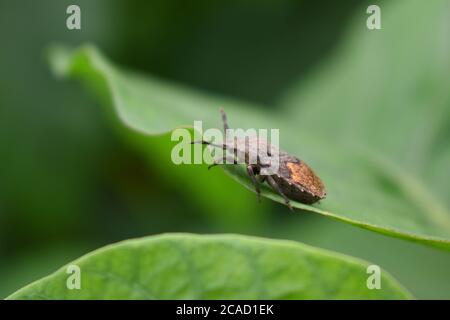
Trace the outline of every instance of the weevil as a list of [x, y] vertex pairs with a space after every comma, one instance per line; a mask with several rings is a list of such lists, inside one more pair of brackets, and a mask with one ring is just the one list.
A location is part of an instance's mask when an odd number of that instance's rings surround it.
[[[227, 152], [233, 154], [231, 163], [238, 164], [243, 156], [247, 172], [254, 186], [259, 201], [261, 197], [260, 183], [266, 183], [284, 199], [286, 205], [292, 210], [290, 199], [306, 204], [312, 204], [326, 197], [326, 193], [324, 185], [321, 180], [305, 162], [273, 145], [266, 141], [262, 141], [257, 137], [235, 138], [231, 142], [225, 139], [222, 145], [202, 140], [191, 143], [199, 143], [216, 147], [221, 148], [226, 151], [223, 156], [215, 160], [208, 168], [221, 164], [223, 160], [228, 160], [230, 156]], [[275, 152], [278, 154], [279, 164], [277, 172], [269, 174], [265, 174], [264, 168], [268, 161], [264, 161]], [[226, 113], [222, 108], [220, 109], [225, 135], [229, 128]], [[250, 163], [249, 152], [253, 151], [257, 152], [257, 160], [255, 164]], [[260, 152], [261, 149], [266, 152]]]

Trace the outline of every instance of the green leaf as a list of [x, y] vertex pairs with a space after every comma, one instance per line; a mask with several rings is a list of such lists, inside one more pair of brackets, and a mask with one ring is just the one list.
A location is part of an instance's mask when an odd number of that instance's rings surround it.
[[[450, 236], [450, 148], [450, 92], [448, 86], [450, 82], [450, 50], [448, 39], [450, 3], [438, 0], [430, 3], [415, 1], [385, 3], [382, 7], [382, 30], [369, 30], [364, 27], [367, 16], [358, 14], [350, 29], [349, 39], [320, 70], [296, 85], [285, 94], [280, 104], [284, 106], [283, 111], [294, 124], [343, 151], [333, 154], [338, 158], [344, 151], [352, 156], [343, 163], [340, 159], [333, 159], [333, 172], [329, 174], [330, 198], [322, 208], [331, 212], [337, 212], [345, 218], [363, 221], [369, 227], [388, 234], [392, 233], [414, 239], [430, 241], [434, 245], [448, 248]], [[341, 189], [338, 198], [333, 197], [337, 188]], [[417, 21], [411, 22], [411, 17], [420, 17]]]
[[[323, 180], [328, 192], [328, 197], [319, 204], [310, 206], [292, 201], [294, 207], [314, 212], [374, 231], [427, 244], [441, 248], [450, 249], [450, 228], [448, 222], [448, 209], [435, 199], [424, 186], [381, 154], [358, 146], [334, 143], [332, 139], [323, 139], [318, 131], [292, 119], [292, 113], [272, 113], [254, 105], [205, 94], [147, 76], [140, 75], [115, 67], [94, 48], [89, 45], [73, 51], [58, 47], [53, 48], [50, 55], [53, 68], [59, 75], [77, 77], [90, 84], [98, 95], [110, 101], [120, 122], [133, 130], [149, 135], [160, 134], [181, 126], [192, 126], [194, 120], [204, 120], [204, 128], [221, 126], [218, 111], [219, 107], [224, 107], [228, 114], [230, 125], [234, 127], [247, 128], [280, 128], [280, 146], [309, 163]], [[231, 168], [227, 167], [227, 172], [240, 182], [249, 188], [249, 180], [239, 167]], [[264, 188], [263, 195], [273, 200], [283, 203], [282, 199], [270, 189]], [[322, 121], [330, 121], [326, 113], [316, 118]], [[206, 194], [210, 189], [201, 185]], [[210, 193], [208, 197], [216, 197], [220, 195]]]
[[[51, 61], [55, 75], [64, 76], [70, 73], [83, 79], [89, 88], [107, 105], [114, 107], [106, 111], [128, 143], [140, 150], [148, 159], [153, 169], [163, 173], [167, 182], [179, 186], [185, 196], [199, 212], [223, 227], [236, 231], [236, 226], [251, 228], [257, 227], [263, 221], [264, 213], [256, 209], [261, 207], [246, 190], [233, 189], [234, 182], [216, 172], [205, 170], [205, 166], [177, 166], [171, 162], [171, 149], [175, 143], [170, 140], [170, 130], [193, 121], [196, 114], [209, 114], [203, 112], [205, 105], [219, 105], [215, 98], [207, 98], [176, 86], [166, 84], [160, 80], [117, 69], [112, 65], [93, 47], [85, 46], [78, 51], [73, 52], [63, 47], [56, 47], [50, 50]], [[161, 135], [156, 139], [149, 139], [148, 135]], [[133, 130], [123, 130], [124, 125]], [[229, 198], [233, 197], [234, 201], [230, 203]], [[198, 115], [196, 119], [203, 119]], [[203, 101], [203, 105], [198, 103]]]
[[71, 263], [81, 269], [81, 289], [67, 290], [66, 282], [69, 276], [66, 272], [67, 266], [63, 267], [51, 275], [35, 282], [11, 295], [8, 299], [231, 299], [404, 299], [411, 298], [410, 294], [403, 288], [385, 271], [381, 271], [381, 289], [367, 289], [367, 263], [354, 258], [330, 252], [291, 241], [273, 240], [237, 235], [214, 235], [167, 234], [120, 242], [97, 250]]

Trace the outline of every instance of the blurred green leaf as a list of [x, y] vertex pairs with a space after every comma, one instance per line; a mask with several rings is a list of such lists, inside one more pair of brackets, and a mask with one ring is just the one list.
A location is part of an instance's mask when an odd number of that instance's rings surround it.
[[[448, 191], [450, 187], [450, 50], [448, 32], [450, 28], [450, 2], [437, 0], [428, 3], [417, 1], [399, 1], [381, 4], [382, 18], [382, 30], [369, 30], [364, 26], [367, 15], [361, 14], [356, 16], [346, 43], [316, 72], [291, 88], [281, 99], [282, 111], [296, 125], [333, 145], [353, 154], [360, 153], [365, 160], [372, 176], [371, 181], [364, 183], [359, 178], [359, 165], [352, 161], [347, 163], [333, 162], [334, 172], [330, 183], [338, 183], [335, 187], [341, 189], [338, 200], [342, 205], [334, 202], [334, 198], [326, 202], [326, 209], [333, 212], [365, 212], [365, 222], [375, 225], [384, 225], [388, 228], [410, 231], [422, 236], [439, 236], [447, 239], [442, 244], [448, 247], [450, 235], [450, 199]], [[418, 20], [410, 18], [421, 16]]]
[[[72, 52], [60, 47], [50, 50], [53, 69], [56, 74], [63, 75], [67, 72], [73, 71], [76, 75], [81, 76], [102, 100], [107, 105], [112, 105], [120, 120], [113, 113], [111, 118], [128, 143], [140, 150], [147, 158], [152, 167], [163, 174], [166, 180], [175, 185], [179, 185], [190, 202], [194, 203], [196, 208], [223, 227], [233, 226], [233, 230], [240, 226], [250, 228], [257, 228], [264, 220], [265, 213], [262, 206], [256, 202], [254, 196], [243, 190], [233, 190], [234, 183], [218, 172], [209, 171], [203, 166], [178, 166], [172, 163], [170, 157], [172, 148], [175, 143], [170, 140], [170, 134], [164, 134], [191, 119], [194, 120], [194, 115], [198, 115], [206, 104], [210, 104], [214, 99], [208, 99], [200, 106], [195, 102], [202, 97], [181, 88], [173, 90], [172, 85], [166, 85], [161, 81], [131, 73], [118, 71], [111, 65], [92, 47], [86, 46], [72, 56]], [[155, 139], [149, 139], [149, 135], [162, 135]], [[123, 124], [133, 130], [123, 130]], [[207, 189], [203, 184], [208, 183]]]
[[[51, 62], [56, 73], [65, 76], [76, 76], [91, 84], [99, 95], [111, 101], [119, 120], [133, 130], [149, 135], [167, 132], [174, 128], [184, 125], [191, 126], [194, 120], [204, 120], [204, 127], [216, 127], [219, 122], [218, 109], [221, 105], [228, 113], [231, 126], [244, 128], [249, 127], [271, 128], [278, 127], [281, 133], [281, 145], [290, 152], [299, 156], [312, 166], [323, 179], [328, 191], [328, 197], [321, 204], [310, 206], [295, 202], [292, 203], [295, 207], [315, 212], [371, 230], [448, 249], [450, 248], [450, 225], [447, 211], [436, 202], [430, 200], [431, 195], [416, 181], [410, 175], [406, 175], [381, 154], [370, 152], [365, 148], [335, 144], [329, 139], [321, 139], [316, 129], [308, 130], [305, 126], [291, 120], [291, 114], [274, 114], [257, 108], [253, 105], [213, 96], [194, 91], [147, 76], [143, 76], [116, 68], [93, 47], [86, 46], [74, 51], [58, 47], [51, 49]], [[239, 167], [227, 168], [234, 178], [249, 187], [249, 180], [243, 176], [242, 171]], [[282, 203], [282, 199], [266, 187], [263, 194], [269, 198]], [[197, 185], [199, 196], [204, 198], [210, 188]], [[191, 182], [190, 187], [195, 188], [195, 182]], [[217, 193], [208, 193], [216, 198]]]
[[26, 287], [11, 295], [8, 299], [228, 299], [347, 299], [404, 299], [411, 298], [410, 294], [385, 272], [381, 273], [381, 290], [371, 290], [367, 288], [367, 263], [350, 257], [330, 252], [290, 241], [272, 240], [235, 235], [217, 235], [167, 234], [117, 243], [95, 251], [71, 263], [79, 266], [81, 273], [81, 290], [69, 290], [66, 286], [68, 275], [65, 266], [53, 274]]

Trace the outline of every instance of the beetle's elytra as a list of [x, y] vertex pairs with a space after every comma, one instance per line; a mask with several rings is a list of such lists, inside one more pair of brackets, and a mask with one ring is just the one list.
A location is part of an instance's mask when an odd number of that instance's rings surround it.
[[[232, 145], [226, 142], [222, 145], [211, 143], [207, 141], [195, 141], [192, 143], [200, 143], [210, 145], [224, 149], [229, 153], [232, 153], [237, 164], [238, 154], [244, 155], [244, 161], [247, 165], [247, 171], [254, 185], [259, 200], [260, 198], [260, 188], [259, 184], [265, 181], [278, 193], [283, 197], [287, 206], [292, 210], [289, 198], [305, 204], [312, 204], [326, 197], [326, 193], [324, 185], [320, 179], [306, 163], [298, 158], [278, 149], [278, 147], [272, 146], [266, 141], [253, 140], [247, 138], [247, 140], [236, 140]], [[256, 164], [249, 164], [249, 158], [248, 153], [251, 148], [256, 146], [262, 143], [269, 147], [265, 150], [277, 150], [279, 157], [279, 166], [278, 171], [274, 174], [264, 174], [263, 161], [267, 155], [257, 151], [258, 160]], [[225, 112], [222, 108], [221, 111], [225, 134], [228, 128], [229, 129]], [[220, 164], [223, 159], [217, 159], [210, 167]], [[229, 157], [226, 154], [223, 158]]]

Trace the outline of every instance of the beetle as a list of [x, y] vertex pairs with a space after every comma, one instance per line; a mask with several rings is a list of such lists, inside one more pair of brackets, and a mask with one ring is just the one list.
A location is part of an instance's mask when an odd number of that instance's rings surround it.
[[[267, 182], [271, 188], [281, 195], [289, 209], [293, 210], [290, 203], [290, 199], [306, 204], [312, 204], [326, 197], [326, 191], [324, 185], [321, 180], [305, 162], [271, 144], [266, 141], [261, 141], [257, 136], [242, 138], [236, 137], [231, 142], [225, 139], [222, 145], [203, 140], [197, 141], [193, 141], [192, 144], [199, 143], [224, 149], [225, 153], [220, 159], [215, 159], [213, 163], [208, 168], [221, 164], [223, 160], [229, 160], [230, 156], [228, 152], [233, 154], [231, 163], [237, 164], [240, 162], [246, 164], [247, 172], [253, 184], [259, 201], [261, 197], [260, 183]], [[278, 154], [279, 164], [277, 172], [269, 174], [265, 172], [268, 158], [277, 152]], [[220, 111], [224, 128], [225, 136], [229, 128], [227, 118], [225, 112], [221, 107]], [[250, 156], [249, 155], [252, 151], [257, 153], [257, 160], [255, 164], [249, 163]], [[267, 151], [262, 153], [261, 149]]]

